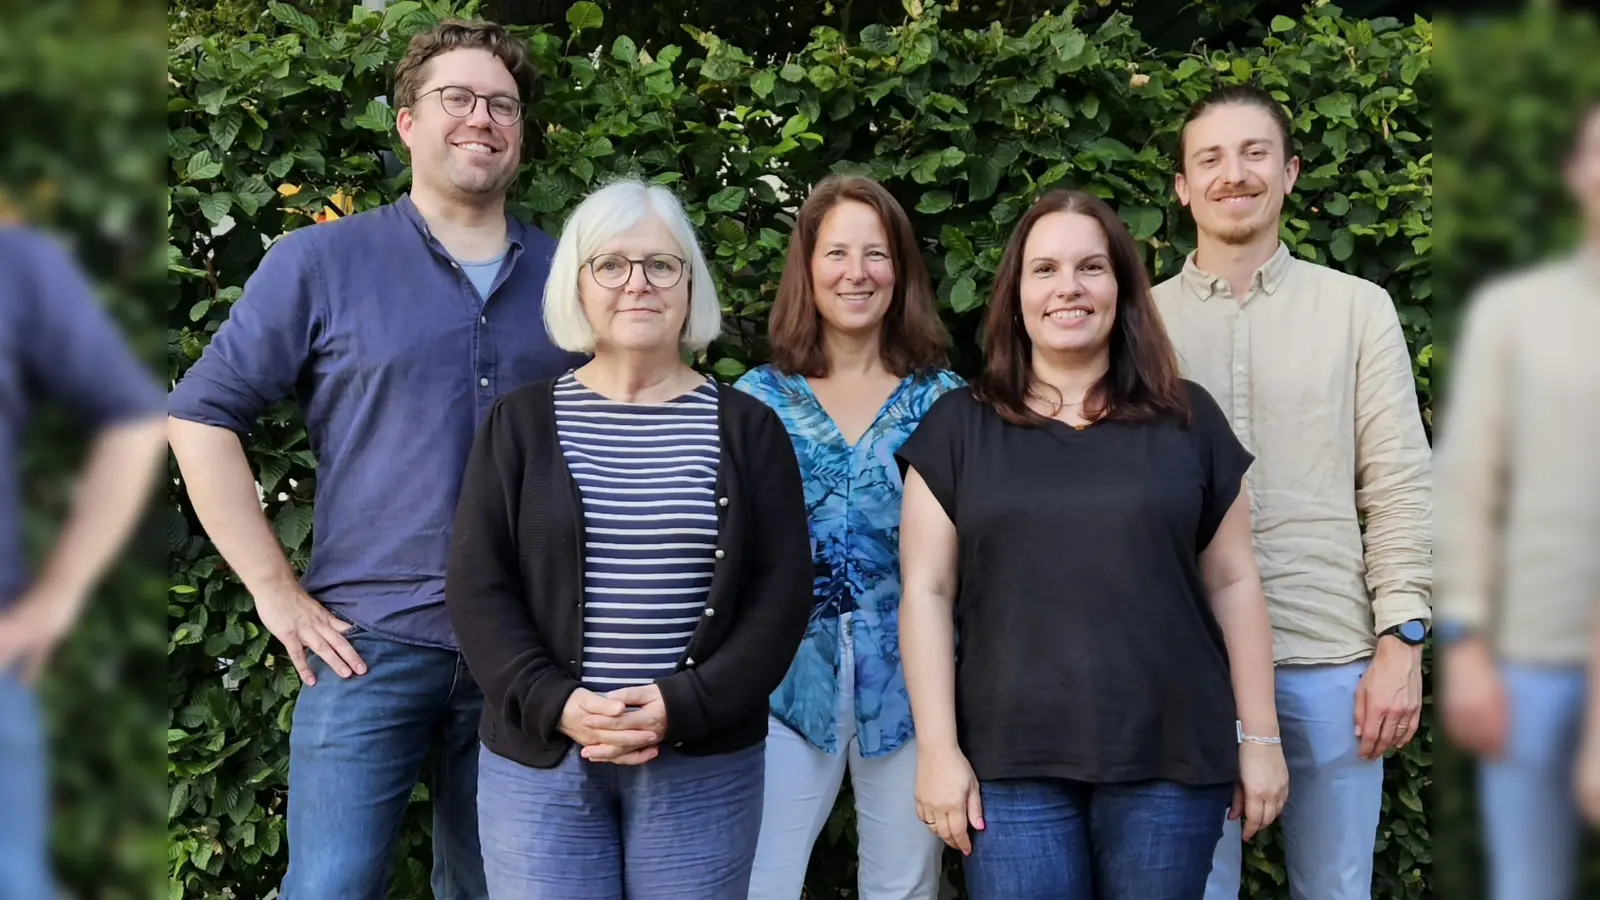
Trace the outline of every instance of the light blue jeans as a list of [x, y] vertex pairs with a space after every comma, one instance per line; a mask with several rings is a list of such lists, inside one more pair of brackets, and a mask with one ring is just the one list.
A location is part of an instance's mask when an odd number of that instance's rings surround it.
[[[1280, 817], [1292, 900], [1370, 900], [1376, 835], [1382, 807], [1384, 772], [1382, 759], [1367, 761], [1360, 757], [1360, 742], [1353, 731], [1356, 692], [1369, 661], [1337, 665], [1280, 666], [1276, 672], [1276, 704], [1290, 780], [1290, 798]], [[1215, 854], [1204, 900], [1239, 900], [1243, 849], [1240, 821], [1226, 821]]]
[[527, 767], [483, 748], [480, 755], [479, 812], [485, 867], [491, 900], [745, 900], [762, 813], [764, 745], [723, 755], [689, 756], [664, 748], [654, 760], [633, 767], [586, 761], [575, 747], [553, 769]]
[[1503, 664], [1501, 670], [1507, 697], [1509, 725], [1505, 755], [1500, 761], [1479, 763], [1478, 790], [1487, 866], [1488, 900], [1576, 900], [1579, 848], [1583, 826], [1574, 798], [1573, 773], [1581, 735], [1586, 694], [1586, 674], [1583, 668]]
[[314, 654], [308, 657], [317, 684], [300, 688], [290, 735], [289, 793], [287, 810], [289, 864], [282, 888], [282, 900], [381, 900], [387, 896], [388, 870], [409, 800], [425, 765], [431, 764], [433, 816], [432, 896], [437, 900], [483, 900], [487, 896], [476, 829], [477, 727], [484, 699], [459, 652], [402, 644], [356, 628], [345, 636], [368, 665], [368, 674], [342, 679]]
[[53, 896], [49, 851], [48, 770], [42, 720], [34, 690], [7, 672], [0, 671], [0, 798], [4, 798], [4, 813], [0, 817], [0, 898], [47, 898]]
[[847, 766], [850, 774], [859, 836], [858, 897], [862, 900], [935, 900], [939, 890], [939, 870], [944, 844], [916, 814], [914, 793], [917, 761], [915, 738], [885, 756], [864, 759], [855, 738], [853, 643], [848, 629], [844, 629], [838, 720], [844, 753], [827, 754], [776, 718], [769, 716], [763, 816], [748, 900], [800, 900], [813, 848], [835, 805]]

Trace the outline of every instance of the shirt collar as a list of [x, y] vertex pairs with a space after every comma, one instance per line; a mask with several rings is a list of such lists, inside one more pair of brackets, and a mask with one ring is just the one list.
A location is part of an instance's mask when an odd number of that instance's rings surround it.
[[[1286, 278], [1296, 260], [1285, 243], [1280, 241], [1277, 251], [1252, 277], [1250, 292], [1261, 290], [1270, 295], [1275, 294]], [[1230, 290], [1227, 281], [1220, 276], [1203, 270], [1195, 263], [1196, 253], [1192, 251], [1186, 258], [1182, 272], [1183, 281], [1202, 300], [1208, 300], [1217, 293]]]
[[[431, 241], [435, 240], [427, 221], [416, 207], [409, 192], [406, 192], [394, 204], [418, 230], [423, 236]], [[507, 212], [506, 218], [507, 224], [508, 253], [514, 248], [519, 251], [524, 248], [526, 226]]]

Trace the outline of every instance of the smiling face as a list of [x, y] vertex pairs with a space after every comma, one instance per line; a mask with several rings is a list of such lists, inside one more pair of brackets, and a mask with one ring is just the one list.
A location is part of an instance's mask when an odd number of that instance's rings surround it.
[[849, 334], [874, 332], [880, 328], [892, 301], [895, 282], [895, 271], [888, 238], [882, 222], [873, 207], [853, 200], [843, 200], [832, 207], [824, 216], [819, 226], [810, 262], [814, 303], [827, 328]]
[[520, 99], [517, 81], [499, 58], [484, 49], [464, 48], [445, 52], [428, 61], [415, 104], [400, 110], [397, 122], [399, 133], [411, 154], [413, 181], [420, 186], [473, 203], [502, 199], [518, 168], [522, 144], [522, 121], [502, 126], [490, 116], [488, 103], [479, 97], [464, 119], [446, 113], [440, 89], [453, 86], [491, 97], [499, 95]]
[[[662, 220], [651, 212], [628, 230], [601, 244], [589, 256], [596, 261], [592, 267], [586, 262], [579, 270], [579, 295], [584, 314], [594, 334], [596, 351], [617, 350], [644, 353], [669, 349], [676, 354], [688, 312], [691, 286], [688, 268], [680, 265], [675, 275], [669, 270], [675, 261], [660, 259], [650, 263], [650, 258], [661, 254], [681, 258], [686, 255]], [[621, 279], [628, 264], [610, 253], [635, 261], [620, 287], [605, 287]], [[669, 287], [659, 287], [650, 280], [669, 284], [675, 276], [677, 281]], [[601, 279], [596, 281], [595, 269], [599, 268]]]
[[1118, 284], [1114, 271], [1107, 236], [1097, 220], [1081, 213], [1051, 212], [1039, 218], [1024, 243], [1019, 286], [1020, 311], [1024, 327], [1036, 353], [1042, 350], [1071, 355], [1093, 355], [1107, 351], [1117, 315]]
[[1254, 104], [1224, 102], [1205, 111], [1185, 127], [1182, 173], [1175, 177], [1175, 185], [1180, 201], [1190, 208], [1202, 239], [1209, 237], [1227, 244], [1240, 245], [1276, 238], [1284, 199], [1296, 180], [1299, 169], [1298, 159], [1288, 157], [1281, 129], [1270, 112]]

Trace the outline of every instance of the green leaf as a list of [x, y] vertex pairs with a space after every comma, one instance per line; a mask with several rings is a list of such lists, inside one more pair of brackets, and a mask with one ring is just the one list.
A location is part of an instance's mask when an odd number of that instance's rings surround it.
[[312, 507], [290, 502], [281, 507], [273, 522], [273, 530], [285, 547], [291, 551], [299, 549], [311, 531], [314, 517]]
[[207, 180], [217, 177], [223, 170], [223, 162], [214, 160], [209, 151], [202, 149], [189, 158], [186, 165], [185, 181]]
[[320, 30], [315, 20], [291, 6], [285, 3], [274, 0], [266, 4], [271, 15], [280, 22], [306, 34], [315, 35], [320, 35]]
[[611, 156], [614, 152], [614, 146], [608, 137], [602, 135], [593, 137], [587, 140], [580, 151], [580, 156], [594, 158]]
[[727, 379], [736, 379], [744, 374], [747, 370], [746, 364], [732, 357], [723, 357], [715, 362], [712, 367], [715, 373]]
[[1353, 251], [1354, 238], [1348, 229], [1340, 229], [1334, 234], [1329, 246], [1329, 251], [1335, 260], [1342, 262], [1348, 260]]
[[808, 72], [805, 68], [794, 63], [790, 62], [785, 64], [779, 71], [779, 76], [790, 83], [798, 83], [806, 78]]
[[759, 97], [763, 99], [770, 97], [776, 84], [776, 76], [771, 71], [760, 71], [751, 80], [751, 90]]
[[960, 313], [968, 311], [979, 305], [980, 299], [974, 279], [969, 275], [963, 275], [957, 281], [950, 292], [951, 307], [954, 312]]
[[603, 27], [605, 19], [603, 10], [598, 4], [587, 0], [581, 0], [569, 8], [566, 14], [566, 20], [575, 34], [584, 30], [594, 30]]
[[1270, 27], [1273, 32], [1280, 33], [1291, 31], [1295, 29], [1297, 25], [1296, 21], [1286, 16], [1281, 15], [1277, 15], [1272, 19]]
[[1118, 215], [1128, 227], [1130, 232], [1135, 240], [1145, 240], [1155, 235], [1159, 229], [1163, 219], [1161, 210], [1146, 206], [1124, 206], [1118, 209]]
[[746, 198], [746, 189], [741, 187], [725, 187], [714, 194], [708, 200], [706, 205], [709, 210], [722, 213], [732, 213], [737, 211], [743, 204]]
[[943, 212], [953, 206], [954, 197], [949, 191], [938, 190], [924, 193], [916, 207], [916, 211], [926, 214], [935, 214]]
[[204, 319], [209, 310], [211, 303], [210, 299], [202, 299], [191, 306], [189, 316], [191, 322], [198, 322]]
[[230, 110], [229, 112], [211, 121], [209, 131], [212, 140], [217, 144], [219, 148], [225, 151], [231, 147], [237, 137], [242, 125], [243, 117], [238, 110]]
[[621, 35], [616, 38], [612, 48], [612, 56], [618, 61], [631, 66], [639, 60], [639, 52], [637, 46], [633, 40], [625, 35]]
[[781, 138], [792, 138], [810, 128], [811, 124], [809, 117], [802, 113], [798, 113], [786, 121], [781, 131]]
[[1342, 120], [1350, 119], [1354, 112], [1354, 99], [1348, 94], [1340, 93], [1322, 95], [1314, 101], [1313, 106], [1318, 113], [1329, 119]]
[[228, 192], [218, 192], [201, 196], [198, 205], [208, 221], [213, 225], [220, 224], [223, 218], [227, 216], [231, 208], [233, 200], [232, 194]]
[[1342, 217], [1348, 214], [1351, 204], [1348, 196], [1342, 193], [1331, 196], [1326, 203], [1323, 208], [1328, 214], [1337, 217]]
[[385, 103], [376, 99], [368, 100], [367, 105], [363, 113], [356, 117], [353, 121], [356, 126], [371, 131], [385, 133], [389, 132], [395, 125], [396, 117], [395, 111]]

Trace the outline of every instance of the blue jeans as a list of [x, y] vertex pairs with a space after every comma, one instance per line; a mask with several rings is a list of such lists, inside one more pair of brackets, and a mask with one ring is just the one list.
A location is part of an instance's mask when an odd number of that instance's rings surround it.
[[484, 699], [459, 652], [398, 643], [357, 628], [345, 635], [368, 666], [368, 674], [342, 679], [315, 655], [308, 658], [317, 684], [302, 687], [295, 703], [290, 740], [288, 816], [289, 867], [282, 888], [282, 900], [381, 900], [387, 896], [388, 870], [409, 800], [424, 766], [428, 766], [433, 808], [432, 894], [435, 900], [483, 900], [487, 897], [476, 827], [476, 733]]
[[45, 898], [53, 896], [49, 855], [48, 770], [42, 722], [35, 694], [31, 688], [6, 672], [0, 671], [0, 797], [4, 798], [4, 814], [0, 816], [0, 898]]
[[731, 754], [694, 758], [665, 749], [653, 760], [637, 767], [588, 762], [574, 748], [552, 769], [531, 768], [499, 756], [485, 748], [481, 753], [479, 795], [480, 830], [491, 898], [504, 900], [745, 900], [763, 812], [764, 745], [759, 744]]
[[1222, 820], [1232, 798], [1233, 785], [1193, 786], [1164, 781], [1098, 785], [1062, 780], [1017, 779], [983, 782], [980, 787], [986, 829], [972, 832], [973, 848], [964, 868], [967, 890], [975, 900], [1201, 900]]
[[1531, 665], [1502, 664], [1509, 723], [1505, 755], [1498, 761], [1478, 764], [1479, 799], [1487, 862], [1488, 900], [1573, 900], [1577, 897], [1580, 841], [1584, 828], [1575, 800], [1572, 778], [1582, 732], [1587, 686], [1584, 668]]
[[[1369, 667], [1367, 661], [1338, 665], [1279, 666], [1276, 671], [1275, 690], [1282, 745], [1290, 777], [1290, 797], [1280, 817], [1289, 881], [1289, 893], [1292, 900], [1370, 900], [1376, 837], [1381, 811], [1384, 775], [1383, 760], [1366, 761], [1359, 756], [1360, 741], [1354, 734], [1355, 697], [1361, 679]], [[1218, 842], [1205, 900], [1237, 900], [1241, 892], [1243, 847], [1240, 821], [1224, 822], [1222, 839]]]

